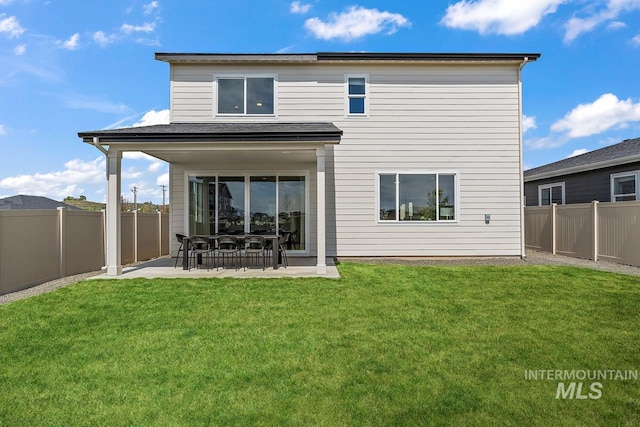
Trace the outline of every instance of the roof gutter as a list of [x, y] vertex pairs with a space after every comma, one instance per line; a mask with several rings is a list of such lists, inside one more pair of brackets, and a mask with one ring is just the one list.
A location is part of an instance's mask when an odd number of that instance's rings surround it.
[[93, 145], [98, 149], [106, 156], [108, 155], [108, 151], [101, 146], [99, 142], [99, 137], [95, 137], [95, 135], [92, 139], [92, 145]]

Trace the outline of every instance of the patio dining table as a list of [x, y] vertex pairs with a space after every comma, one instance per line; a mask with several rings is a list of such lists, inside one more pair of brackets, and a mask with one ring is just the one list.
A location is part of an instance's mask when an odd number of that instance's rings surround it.
[[[278, 235], [256, 235], [263, 238], [266, 241], [271, 241], [272, 253], [272, 265], [274, 270], [278, 269], [279, 261], [278, 240], [280, 236]], [[183, 270], [189, 270], [189, 251], [185, 250], [183, 253], [183, 260], [182, 262]], [[198, 237], [202, 237], [207, 238], [211, 240], [216, 240], [223, 235], [198, 235]], [[183, 237], [183, 242], [184, 248], [188, 248], [190, 239], [196, 236], [189, 236], [184, 238]], [[256, 236], [249, 234], [242, 234], [240, 235], [233, 235], [232, 237], [242, 240], [250, 236]]]

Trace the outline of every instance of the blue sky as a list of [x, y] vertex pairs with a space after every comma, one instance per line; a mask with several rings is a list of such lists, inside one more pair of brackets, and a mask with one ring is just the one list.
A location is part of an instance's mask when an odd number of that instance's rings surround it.
[[[105, 193], [104, 157], [98, 150], [78, 140], [78, 131], [168, 122], [169, 92], [169, 65], [154, 60], [154, 52], [211, 52], [302, 53], [324, 51], [421, 52], [539, 52], [543, 57], [524, 68], [525, 167], [533, 167], [640, 135], [640, 0], [503, 0], [429, 1], [245, 0], [227, 1], [123, 0], [63, 1], [25, 0], [0, 0], [0, 197], [22, 194], [41, 195], [60, 200], [66, 196], [86, 195], [89, 200], [104, 201]], [[131, 187], [138, 187], [138, 201], [162, 202], [162, 185], [167, 183], [167, 164], [140, 154], [128, 154], [123, 161], [123, 194], [132, 200]]]

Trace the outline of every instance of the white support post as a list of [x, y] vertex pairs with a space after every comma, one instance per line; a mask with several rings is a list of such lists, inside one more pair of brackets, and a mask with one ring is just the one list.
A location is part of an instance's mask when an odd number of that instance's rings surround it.
[[159, 257], [163, 256], [162, 249], [162, 225], [163, 227], [162, 220], [162, 211], [158, 211], [158, 257]]
[[593, 261], [598, 261], [598, 244], [599, 246], [598, 235], [599, 231], [598, 209], [599, 201], [592, 201], [592, 211], [593, 229], [592, 228], [593, 235], [593, 240], [592, 257]]
[[326, 260], [326, 199], [325, 168], [325, 148], [316, 148], [317, 172], [317, 251], [317, 275], [326, 275], [327, 271]]
[[107, 197], [106, 220], [106, 260], [107, 276], [116, 276], [122, 274], [121, 249], [121, 165], [122, 153], [120, 150], [109, 148], [107, 156]]

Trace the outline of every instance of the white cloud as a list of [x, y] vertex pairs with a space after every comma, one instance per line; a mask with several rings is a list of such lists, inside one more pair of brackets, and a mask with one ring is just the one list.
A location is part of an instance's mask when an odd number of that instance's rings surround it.
[[159, 7], [159, 2], [157, 1], [151, 1], [151, 2], [143, 6], [143, 11], [144, 15], [149, 15], [153, 13], [153, 11]]
[[325, 40], [340, 39], [344, 41], [348, 41], [360, 38], [369, 35], [384, 32], [388, 34], [393, 34], [401, 27], [407, 27], [411, 25], [410, 21], [400, 14], [392, 13], [385, 11], [382, 12], [376, 9], [369, 9], [359, 6], [351, 6], [345, 12], [339, 13], [331, 13], [328, 20], [326, 22], [316, 17], [308, 19], [305, 23], [305, 27], [317, 38]]
[[60, 199], [70, 195], [79, 195], [83, 193], [87, 184], [101, 184], [105, 182], [105, 159], [103, 155], [90, 162], [74, 159], [65, 163], [64, 170], [46, 173], [37, 173], [33, 175], [20, 175], [12, 177], [8, 177], [0, 180], [0, 189], [5, 189], [9, 190], [14, 194], [25, 194], [50, 197]]
[[5, 6], [10, 4], [15, 0], [0, 0], [0, 5]]
[[534, 117], [530, 117], [523, 114], [522, 119], [523, 133], [526, 133], [528, 130], [537, 128], [537, 126], [535, 120], [535, 115]]
[[102, 99], [79, 95], [81, 96], [68, 96], [64, 98], [65, 102], [67, 106], [74, 109], [89, 110], [105, 113], [114, 114], [122, 114], [132, 111], [127, 105], [120, 103], [115, 103]]
[[580, 148], [575, 150], [565, 158], [569, 158], [584, 154], [590, 151], [590, 150], [584, 148]]
[[123, 157], [124, 159], [135, 160], [146, 160], [150, 162], [157, 162], [158, 159], [142, 152], [125, 152], [123, 153]]
[[15, 55], [20, 56], [24, 55], [26, 52], [26, 44], [20, 44], [14, 48], [14, 51]]
[[477, 31], [482, 34], [492, 33], [506, 35], [521, 34], [536, 26], [545, 15], [555, 13], [558, 6], [568, 0], [532, 0], [524, 1], [502, 0], [462, 0], [448, 7], [441, 23], [448, 27], [452, 28]]
[[637, 35], [631, 39], [631, 43], [635, 46], [640, 46], [640, 34], [638, 35]]
[[121, 32], [125, 34], [137, 33], [138, 32], [150, 33], [154, 31], [156, 26], [156, 22], [149, 22], [142, 25], [138, 26], [127, 24], [123, 24], [120, 28]]
[[304, 4], [299, 1], [293, 1], [291, 4], [290, 9], [291, 13], [298, 14], [305, 14], [312, 8], [312, 4]]
[[625, 128], [629, 123], [640, 121], [640, 103], [636, 103], [630, 98], [623, 100], [619, 100], [614, 94], [609, 93], [601, 95], [594, 103], [584, 104], [580, 104], [562, 118], [552, 125], [551, 130], [557, 132], [566, 132], [568, 136], [572, 138], [588, 136], [601, 133], [613, 128]]
[[156, 181], [156, 185], [164, 185], [168, 186], [169, 184], [169, 173], [166, 173], [159, 176]]
[[105, 32], [101, 31], [97, 31], [93, 34], [92, 38], [94, 41], [96, 43], [102, 47], [105, 47], [110, 44], [115, 40], [116, 36], [112, 34], [108, 36]]
[[164, 163], [162, 162], [157, 161], [153, 163], [148, 167], [147, 171], [151, 173], [155, 173], [159, 171], [164, 165]]
[[623, 22], [619, 21], [613, 21], [606, 27], [611, 30], [615, 30], [625, 28], [627, 27], [627, 24]]
[[80, 39], [80, 35], [79, 33], [75, 33], [67, 40], [63, 42], [57, 42], [57, 44], [62, 46], [65, 49], [70, 50], [74, 50], [78, 49], [80, 45], [79, 41]]
[[0, 136], [8, 134], [7, 133], [7, 131], [3, 124], [0, 124]]
[[624, 12], [640, 9], [640, 0], [608, 0], [606, 8], [585, 18], [572, 17], [565, 25], [566, 32], [564, 39], [565, 43], [570, 42], [582, 34], [591, 31], [602, 23], [615, 19]]
[[5, 18], [6, 14], [2, 13], [4, 14], [0, 14], [0, 33], [7, 33], [9, 38], [14, 38], [18, 37], [24, 33], [27, 30], [21, 26], [19, 22], [15, 16], [10, 16]]
[[142, 118], [137, 122], [132, 125], [132, 127], [148, 126], [160, 124], [170, 124], [170, 109], [158, 110], [160, 111], [151, 110], [144, 114]]

